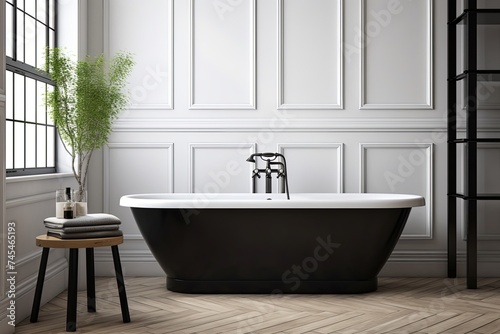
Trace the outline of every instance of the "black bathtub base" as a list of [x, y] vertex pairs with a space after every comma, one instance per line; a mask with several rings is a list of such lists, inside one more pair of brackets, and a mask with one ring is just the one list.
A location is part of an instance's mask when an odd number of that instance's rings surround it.
[[177, 292], [190, 293], [256, 293], [263, 294], [284, 293], [353, 294], [371, 292], [377, 289], [377, 276], [389, 257], [396, 244], [403, 229], [411, 208], [357, 209], [197, 209], [193, 213], [183, 209], [158, 209], [132, 208], [133, 215], [148, 246], [167, 276], [167, 289]]
[[166, 284], [168, 290], [183, 293], [208, 294], [212, 293], [217, 294], [286, 294], [291, 293], [298, 294], [356, 294], [377, 291], [377, 277], [368, 280], [358, 281], [312, 281], [306, 280], [299, 282], [293, 282], [296, 284], [288, 284], [281, 281], [249, 281], [245, 280], [229, 281], [216, 281], [186, 280], [171, 278], [167, 277]]

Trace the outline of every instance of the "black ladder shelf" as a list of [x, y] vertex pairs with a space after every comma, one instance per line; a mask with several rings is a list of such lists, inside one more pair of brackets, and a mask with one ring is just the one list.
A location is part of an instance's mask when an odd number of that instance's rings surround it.
[[[477, 9], [476, 0], [465, 0], [466, 9], [461, 14], [457, 16], [457, 0], [448, 0], [448, 94], [447, 98], [448, 110], [448, 142], [447, 146], [448, 172], [448, 208], [448, 277], [453, 278], [457, 276], [457, 200], [463, 200], [465, 209], [464, 220], [466, 231], [466, 263], [467, 289], [477, 289], [477, 200], [500, 200], [500, 194], [477, 194], [477, 143], [500, 142], [500, 138], [478, 138], [477, 132], [477, 87], [479, 81], [500, 81], [500, 70], [477, 70], [477, 26], [483, 24], [496, 25], [500, 24], [500, 9]], [[457, 138], [457, 83], [462, 80], [465, 82], [466, 101], [465, 138]], [[464, 29], [465, 57], [465, 71], [457, 74], [457, 25], [462, 25]], [[457, 144], [464, 145], [465, 153], [463, 193], [459, 194], [457, 190]]]

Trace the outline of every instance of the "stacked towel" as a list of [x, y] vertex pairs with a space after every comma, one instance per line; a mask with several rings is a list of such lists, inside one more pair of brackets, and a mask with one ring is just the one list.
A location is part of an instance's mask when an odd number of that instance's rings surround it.
[[100, 213], [101, 214], [90, 214], [72, 219], [64, 219], [52, 217], [45, 219], [44, 224], [48, 228], [47, 235], [64, 239], [91, 238], [108, 237], [119, 236], [123, 235], [121, 230], [118, 229], [121, 222], [118, 218], [112, 215]]

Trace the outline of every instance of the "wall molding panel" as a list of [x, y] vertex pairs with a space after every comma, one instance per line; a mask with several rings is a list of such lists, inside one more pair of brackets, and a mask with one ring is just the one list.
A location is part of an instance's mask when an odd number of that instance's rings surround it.
[[[136, 64], [131, 75], [129, 88], [131, 95], [131, 102], [126, 111], [135, 113], [146, 110], [174, 110], [174, 0], [154, 0], [146, 6], [142, 3], [132, 0], [105, 0], [103, 4], [104, 28], [104, 52], [108, 57], [118, 51], [126, 50], [132, 53]], [[129, 19], [123, 21], [122, 17], [129, 15], [136, 17], [152, 15], [159, 20], [150, 19], [147, 24], [131, 24]], [[155, 52], [146, 53], [142, 52], [145, 46], [150, 45], [155, 42]], [[113, 23], [113, 15], [118, 15], [117, 22]], [[138, 55], [145, 58], [137, 59]], [[144, 38], [148, 35], [152, 38]], [[112, 47], [113, 42], [116, 46]]]
[[[145, 184], [146, 189], [138, 189], [144, 184], [137, 179], [140, 177], [147, 181], [159, 192], [165, 192], [170, 193], [174, 191], [174, 143], [109, 143], [104, 149], [104, 208], [106, 212], [116, 211], [120, 197], [127, 194], [133, 193], [154, 192]], [[115, 174], [121, 170], [120, 166], [127, 162], [116, 161], [112, 161], [111, 154], [119, 150], [126, 151], [133, 151], [137, 153], [129, 155], [137, 157], [138, 154], [142, 154], [140, 160], [142, 164], [150, 163], [152, 165], [130, 164], [125, 172], [133, 172], [134, 174], [120, 176], [123, 179], [135, 179], [130, 185], [122, 185], [111, 178], [111, 170]], [[120, 184], [125, 187], [132, 187], [131, 192], [124, 190], [124, 193], [119, 193], [122, 191], [113, 189], [115, 187], [120, 187]], [[161, 167], [158, 163], [157, 158], [165, 159]], [[134, 165], [134, 170], [128, 170]], [[152, 153], [158, 151], [162, 153]], [[161, 175], [164, 179], [160, 179]], [[111, 204], [113, 202], [113, 209]]]
[[[256, 70], [257, 66], [256, 51], [256, 0], [243, 0], [230, 2], [225, 6], [233, 10], [218, 10], [214, 3], [189, 0], [190, 9], [190, 40], [189, 109], [256, 109]], [[197, 48], [203, 51], [204, 57], [197, 58]], [[223, 33], [224, 38], [216, 38]], [[218, 81], [218, 85], [214, 85], [214, 81]], [[245, 7], [247, 12], [242, 13]], [[241, 61], [246, 58], [246, 62]]]
[[[294, 168], [305, 168], [305, 170], [297, 170], [295, 175], [300, 176], [301, 181], [303, 181], [313, 189], [305, 188], [299, 188], [299, 190], [292, 190], [295, 192], [322, 192], [341, 193], [344, 191], [343, 184], [344, 175], [343, 148], [343, 143], [287, 143], [285, 144], [277, 144], [278, 152], [286, 156], [287, 162], [288, 175], [290, 175], [290, 166], [293, 174]], [[295, 164], [293, 159], [297, 156], [292, 151], [302, 151], [307, 149], [307, 153], [312, 153], [317, 150], [316, 154], [307, 156], [302, 152], [297, 159], [298, 164]], [[297, 181], [293, 176], [288, 179], [289, 184]], [[309, 162], [305, 165], [300, 162], [305, 160]], [[331, 162], [331, 164], [325, 166], [325, 162]], [[330, 187], [322, 189], [326, 185]], [[292, 152], [292, 154], [286, 153], [287, 151]], [[307, 179], [308, 175], [311, 179]], [[333, 177], [327, 178], [331, 175]]]
[[[250, 155], [256, 152], [257, 145], [253, 143], [191, 143], [189, 146], [189, 171], [188, 188], [191, 193], [202, 193], [208, 196], [212, 193], [225, 192], [231, 192], [252, 193], [252, 182], [251, 173], [253, 165], [245, 161]], [[202, 152], [205, 152], [205, 156], [201, 156]], [[203, 172], [208, 170], [208, 173]]]
[[[271, 126], [276, 119], [251, 119], [247, 118], [225, 119], [204, 118], [188, 119], [176, 119], [152, 118], [150, 119], [121, 119], [116, 121], [113, 126], [114, 132], [139, 132], [145, 130], [149, 132], [237, 132], [245, 131], [252, 132], [268, 131], [273, 132], [321, 132], [325, 131], [348, 132], [385, 132], [389, 133], [414, 132], [446, 132], [447, 125], [444, 119], [388, 118], [319, 118], [315, 119], [309, 118], [291, 118], [286, 120], [286, 126]], [[479, 131], [500, 132], [500, 120], [493, 118], [478, 119]], [[465, 124], [461, 119], [458, 124], [459, 129], [465, 129]]]
[[[433, 0], [395, 2], [388, 0], [360, 0], [361, 34], [359, 43], [360, 51], [360, 109], [433, 109], [433, 53]], [[401, 25], [393, 24], [395, 20], [410, 15], [413, 19], [420, 12], [414, 7], [426, 4], [420, 20], [423, 24], [410, 24], [405, 27], [407, 31], [401, 31]], [[386, 48], [380, 42], [400, 43], [400, 53], [395, 57], [387, 57]], [[417, 53], [421, 46], [403, 44], [421, 40], [425, 39], [424, 54]], [[421, 88], [420, 96], [409, 96], [417, 87]], [[374, 75], [378, 75], [377, 79], [369, 77], [371, 67], [376, 68]], [[370, 66], [370, 62], [377, 58], [378, 63]], [[424, 73], [426, 77], [418, 78], [420, 73]], [[420, 59], [424, 60], [424, 64], [417, 64]], [[406, 89], [411, 81], [412, 89]], [[377, 96], [377, 100], [373, 102], [373, 96]], [[396, 75], [391, 81], [390, 75]], [[373, 8], [369, 10], [369, 3]], [[385, 60], [387, 64], [380, 64]], [[415, 36], [408, 35], [411, 33], [415, 34]], [[391, 101], [395, 96], [396, 100]], [[371, 56], [370, 52], [375, 52]]]
[[[278, 109], [343, 109], [343, 0], [326, 0], [314, 3], [308, 0], [289, 2], [278, 0], [278, 103]], [[295, 17], [300, 16], [300, 21], [304, 20], [304, 16], [309, 12], [317, 18], [315, 25], [291, 24], [286, 24], [287, 19], [293, 20], [292, 15], [285, 8], [295, 6], [299, 7], [295, 11]], [[298, 43], [289, 42], [293, 45], [291, 52], [287, 54], [287, 28], [295, 27], [302, 30], [304, 35], [296, 34], [302, 38]], [[312, 37], [323, 36], [327, 32], [332, 34], [327, 38], [310, 38]], [[330, 26], [326, 28], [319, 24], [332, 24], [333, 21], [334, 29]], [[325, 9], [320, 6], [333, 6], [334, 12], [329, 8]], [[301, 94], [309, 95], [309, 98], [299, 98]], [[301, 10], [305, 7], [309, 8], [308, 12]], [[290, 73], [292, 67], [297, 73]], [[291, 59], [293, 55], [301, 59]], [[326, 61], [322, 67], [320, 61]], [[328, 71], [331, 77], [325, 77]], [[325, 94], [320, 97], [317, 92]], [[320, 41], [324, 42], [320, 45], [316, 44]], [[303, 30], [307, 28], [307, 35]], [[294, 35], [293, 31], [288, 35]], [[331, 64], [331, 58], [333, 58], [333, 64]], [[312, 31], [314, 27], [316, 31]]]
[[[360, 143], [360, 171], [359, 176], [360, 192], [403, 193], [415, 194], [425, 197], [426, 204], [424, 208], [413, 208], [401, 239], [433, 239], [433, 147], [433, 143]], [[367, 155], [373, 150], [380, 150], [387, 151], [383, 156], [380, 152], [371, 162]], [[372, 170], [376, 171], [371, 181], [368, 172]], [[425, 211], [417, 217], [412, 218], [421, 211]], [[420, 176], [420, 180], [414, 179]], [[408, 232], [409, 228], [413, 232]]]
[[5, 204], [6, 209], [8, 209], [20, 206], [28, 205], [36, 203], [55, 200], [55, 190], [54, 192], [39, 194], [37, 195], [27, 196], [19, 198], [7, 200]]

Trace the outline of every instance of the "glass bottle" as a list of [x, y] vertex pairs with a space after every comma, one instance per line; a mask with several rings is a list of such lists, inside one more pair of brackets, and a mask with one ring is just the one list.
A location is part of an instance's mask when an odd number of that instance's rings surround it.
[[65, 201], [63, 212], [64, 210], [64, 218], [66, 219], [70, 219], [74, 218], [74, 204], [72, 198], [71, 188], [67, 187], [66, 190], [66, 203]]

